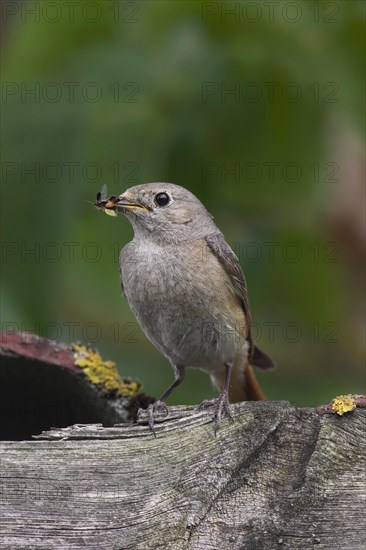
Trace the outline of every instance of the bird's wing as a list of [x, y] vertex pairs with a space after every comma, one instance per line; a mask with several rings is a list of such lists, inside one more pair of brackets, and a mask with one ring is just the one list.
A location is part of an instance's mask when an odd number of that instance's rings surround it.
[[250, 348], [250, 353], [252, 350], [252, 340], [250, 330], [251, 321], [246, 283], [244, 275], [237, 257], [226, 242], [222, 234], [219, 233], [205, 236], [205, 242], [220, 262], [233, 285], [234, 291], [241, 305], [244, 312], [248, 328], [248, 341]]
[[262, 370], [273, 369], [275, 365], [271, 358], [257, 347], [253, 342], [251, 334], [251, 320], [246, 282], [245, 278], [238, 259], [223, 237], [221, 233], [205, 236], [205, 243], [215, 255], [223, 267], [233, 286], [236, 295], [243, 309], [248, 329], [247, 339], [249, 346], [249, 354], [250, 362]]
[[122, 292], [125, 298], [126, 298], [123, 281], [122, 270], [122, 263], [123, 259], [122, 257], [124, 249], [129, 243], [123, 247], [120, 253], [119, 262], [119, 269], [120, 281]]

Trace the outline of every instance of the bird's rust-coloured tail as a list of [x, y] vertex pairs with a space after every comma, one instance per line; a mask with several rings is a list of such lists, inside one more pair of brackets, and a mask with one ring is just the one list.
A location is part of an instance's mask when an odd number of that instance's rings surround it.
[[260, 387], [255, 375], [253, 368], [250, 366], [248, 366], [245, 372], [244, 390], [246, 394], [246, 400], [250, 401], [263, 400], [266, 398]]
[[252, 367], [248, 365], [244, 373], [239, 371], [237, 369], [233, 369], [230, 386], [229, 387], [229, 399], [230, 403], [234, 403], [244, 401], [251, 401], [264, 400], [265, 397], [259, 385]]
[[[234, 362], [233, 369], [229, 391], [229, 400], [233, 403], [246, 400], [247, 401], [265, 400], [265, 397], [256, 378], [253, 368], [249, 364], [245, 369], [245, 365], [241, 365], [240, 362]], [[261, 370], [271, 370], [275, 368], [275, 364], [272, 359], [255, 345], [254, 345], [250, 363]]]

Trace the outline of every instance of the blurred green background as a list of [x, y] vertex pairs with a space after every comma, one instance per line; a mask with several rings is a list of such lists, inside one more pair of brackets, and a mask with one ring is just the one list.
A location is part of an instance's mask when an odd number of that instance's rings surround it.
[[[117, 360], [122, 375], [140, 378], [147, 392], [158, 397], [172, 380], [171, 367], [142, 334], [121, 292], [118, 269], [118, 251], [133, 235], [125, 218], [109, 218], [91, 205], [104, 182], [112, 195], [142, 182], [169, 181], [186, 186], [202, 200], [240, 259], [248, 283], [255, 336], [258, 344], [278, 362], [277, 371], [258, 375], [268, 399], [286, 399], [304, 406], [327, 401], [337, 393], [364, 392], [364, 180], [364, 2], [351, 0], [328, 2], [198, 2], [164, 1], [104, 2], [3, 2], [2, 123], [2, 274], [1, 283], [2, 329], [35, 331], [55, 340], [91, 342], [108, 359]], [[168, 403], [196, 403], [215, 394], [206, 374], [190, 370], [184, 385], [172, 395]]]

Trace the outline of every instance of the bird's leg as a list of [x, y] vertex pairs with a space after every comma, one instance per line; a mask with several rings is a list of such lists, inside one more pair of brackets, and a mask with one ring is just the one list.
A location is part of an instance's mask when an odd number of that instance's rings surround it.
[[161, 409], [168, 416], [168, 409], [165, 403], [165, 401], [175, 388], [179, 386], [183, 381], [185, 373], [184, 367], [177, 366], [173, 365], [174, 372], [175, 376], [175, 380], [158, 400], [148, 406], [147, 410], [148, 416], [148, 422], [150, 430], [151, 430], [156, 438], [156, 434], [154, 428], [154, 413]]
[[232, 421], [233, 419], [230, 410], [228, 394], [228, 390], [230, 382], [232, 367], [232, 363], [228, 361], [225, 365], [225, 375], [224, 384], [218, 398], [211, 400], [207, 400], [203, 401], [199, 407], [199, 411], [211, 405], [215, 405], [215, 411], [213, 419], [215, 436], [216, 435], [221, 423], [221, 417], [223, 411]]
[[225, 376], [224, 385], [222, 390], [218, 398], [215, 411], [213, 420], [215, 437], [220, 426], [222, 412], [224, 412], [233, 422], [233, 418], [231, 414], [230, 409], [228, 394], [228, 390], [230, 382], [232, 367], [232, 362], [225, 363]]

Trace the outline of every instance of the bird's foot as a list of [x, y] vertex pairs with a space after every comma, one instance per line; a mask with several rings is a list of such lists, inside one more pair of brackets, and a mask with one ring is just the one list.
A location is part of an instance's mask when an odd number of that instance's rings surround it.
[[215, 406], [215, 410], [213, 418], [214, 430], [215, 436], [216, 436], [221, 424], [221, 420], [223, 412], [231, 421], [235, 421], [230, 411], [230, 407], [227, 390], [223, 390], [220, 394], [218, 398], [204, 401], [200, 404], [199, 409], [200, 411], [206, 408], [211, 406]]
[[158, 412], [161, 412], [167, 416], [168, 414], [168, 408], [164, 402], [159, 400], [158, 400], [153, 403], [149, 405], [147, 409], [148, 419], [148, 424], [150, 429], [155, 437], [156, 437], [156, 435], [154, 427], [154, 414]]
[[215, 436], [216, 436], [221, 424], [221, 419], [222, 413], [226, 414], [226, 415], [231, 421], [235, 421], [230, 411], [230, 407], [227, 390], [223, 390], [220, 394], [217, 400], [215, 411], [213, 419]]

